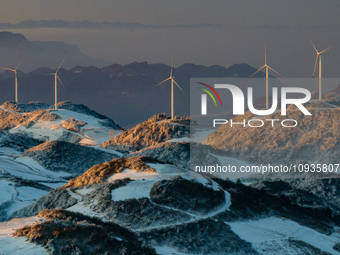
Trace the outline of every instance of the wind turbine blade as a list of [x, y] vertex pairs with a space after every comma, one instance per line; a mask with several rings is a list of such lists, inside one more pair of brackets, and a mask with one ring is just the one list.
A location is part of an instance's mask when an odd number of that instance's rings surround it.
[[317, 55], [314, 67], [312, 79], [314, 79], [315, 70], [316, 70], [317, 63], [319, 56], [319, 54], [317, 54]]
[[15, 69], [15, 71], [16, 71], [22, 62], [24, 58], [25, 57], [23, 57]]
[[173, 65], [173, 57], [172, 57], [171, 70], [170, 77], [172, 77]]
[[177, 83], [174, 79], [172, 79], [173, 81], [184, 94], [186, 94], [184, 91]]
[[58, 68], [56, 72], [57, 73], [65, 60], [68, 55], [67, 53], [65, 57]]
[[267, 66], [265, 65], [259, 69], [248, 78], [249, 79], [250, 78], [260, 71], [265, 67]]
[[264, 39], [264, 43], [265, 55], [265, 66], [266, 64], [266, 43]]
[[57, 77], [64, 89], [66, 89], [63, 84], [60, 78], [59, 77], [58, 75]]
[[319, 53], [316, 48], [312, 41], [311, 41], [309, 37], [307, 37], [309, 41], [310, 41], [314, 48], [317, 54], [319, 54]]
[[3, 67], [0, 67], [1, 69], [10, 70], [8, 71], [13, 71], [14, 72], [16, 70], [12, 69]]
[[42, 75], [55, 75], [55, 73], [46, 73], [44, 74], [39, 74]]
[[159, 85], [172, 78], [170, 77], [166, 79], [159, 83], [150, 89], [153, 89]]
[[332, 46], [320, 52], [319, 54], [321, 54], [326, 51], [330, 49], [331, 47], [332, 49]]
[[268, 66], [268, 68], [282, 77], [285, 78], [282, 74], [279, 73], [275, 70]]

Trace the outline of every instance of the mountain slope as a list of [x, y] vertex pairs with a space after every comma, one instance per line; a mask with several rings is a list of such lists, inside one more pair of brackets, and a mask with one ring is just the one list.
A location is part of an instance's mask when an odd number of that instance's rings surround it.
[[340, 151], [340, 134], [339, 130], [340, 116], [340, 108], [316, 101], [306, 104], [307, 108], [311, 113], [311, 116], [306, 116], [299, 110], [291, 105], [288, 109], [286, 116], [281, 116], [281, 111], [278, 111], [266, 117], [256, 116], [249, 112], [242, 116], [233, 118], [234, 122], [242, 122], [244, 118], [247, 121], [252, 118], [261, 119], [294, 119], [298, 121], [298, 126], [291, 128], [284, 128], [278, 121], [273, 128], [270, 122], [266, 122], [264, 126], [260, 128], [245, 127], [238, 125], [232, 127], [229, 125], [223, 125], [207, 138], [207, 144], [219, 149], [225, 150], [236, 154], [259, 163], [269, 163], [288, 164], [301, 162], [330, 164], [333, 163], [339, 163]]
[[[62, 101], [59, 106], [64, 109], [57, 111], [51, 110], [48, 105], [40, 103], [18, 104], [7, 102], [1, 106], [0, 133], [0, 189], [2, 193], [2, 199], [0, 199], [0, 221], [4, 220], [10, 215], [23, 208], [28, 207], [38, 199], [44, 196], [52, 189], [62, 186], [68, 182], [72, 175], [82, 173], [95, 164], [102, 163], [117, 157], [120, 153], [113, 151], [98, 148], [99, 143], [110, 138], [110, 132], [114, 131], [119, 135], [120, 127], [104, 115], [99, 114], [85, 106]], [[39, 212], [40, 205], [30, 210], [35, 214]], [[84, 123], [78, 129], [74, 129], [78, 122]], [[45, 201], [41, 204], [55, 204], [51, 201]]]
[[[211, 164], [233, 164], [238, 160], [240, 165], [244, 162], [221, 150], [214, 150], [203, 142], [212, 130], [200, 130], [195, 126], [195, 133], [188, 134], [188, 119], [171, 122], [164, 118], [154, 118], [124, 132], [113, 121], [98, 114], [83, 105], [63, 102], [60, 110], [54, 111], [39, 103], [21, 104], [5, 103], [2, 110], [23, 120], [16, 123], [16, 118], [10, 119], [10, 126], [1, 133], [6, 139], [0, 140], [0, 221], [20, 217], [0, 224], [0, 252], [14, 252], [8, 243], [31, 252], [46, 254], [61, 253], [108, 254], [120, 253], [137, 254], [196, 254], [339, 254], [340, 216], [338, 206], [338, 181], [313, 181], [300, 179], [276, 182], [249, 180], [244, 184], [239, 180], [226, 180], [204, 173], [200, 174], [191, 170], [191, 163], [202, 165], [204, 160]], [[317, 118], [336, 115], [337, 108], [318, 104], [311, 110]], [[99, 147], [99, 141], [104, 139], [111, 144], [137, 145], [124, 154], [116, 151], [117, 147]], [[331, 136], [337, 130], [329, 124], [328, 128], [322, 129], [323, 134]], [[291, 117], [299, 117], [298, 111], [290, 107]], [[15, 225], [15, 238], [11, 236], [8, 227]], [[164, 133], [168, 133], [168, 139], [158, 139]], [[35, 215], [39, 218], [21, 218]], [[190, 158], [190, 150], [196, 152]], [[73, 143], [62, 141], [69, 138]], [[33, 219], [41, 220], [35, 225]], [[295, 138], [290, 132], [287, 137]], [[242, 143], [247, 138], [244, 133]], [[29, 223], [25, 228], [23, 222]], [[26, 239], [31, 242], [22, 243]], [[246, 117], [252, 117], [248, 112]], [[179, 130], [182, 134], [177, 136]]]
[[[92, 218], [81, 214], [60, 210], [46, 210], [39, 213], [38, 217], [26, 219], [26, 221], [30, 220], [28, 225], [23, 225], [25, 220], [15, 220], [15, 231], [7, 231], [13, 232], [13, 237], [8, 236], [7, 239], [14, 241], [23, 237], [27, 237], [30, 242], [35, 245], [35, 251], [40, 247], [45, 248], [39, 250], [41, 254], [49, 254], [53, 253], [66, 254], [150, 254], [157, 254], [154, 250], [148, 247], [143, 246], [134, 233], [115, 224], [100, 221], [99, 219]], [[16, 254], [17, 251], [13, 249], [18, 247], [9, 247], [5, 243], [0, 249], [10, 250], [11, 254]], [[35, 218], [38, 222], [33, 222]]]

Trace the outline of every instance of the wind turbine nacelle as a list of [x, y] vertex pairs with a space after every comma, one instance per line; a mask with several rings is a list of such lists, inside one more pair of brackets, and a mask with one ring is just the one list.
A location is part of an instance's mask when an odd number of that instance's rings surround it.
[[[302, 105], [311, 99], [311, 95], [310, 91], [304, 88], [294, 87], [281, 87], [281, 115], [286, 115], [287, 105], [293, 104], [305, 115], [311, 115], [311, 113]], [[240, 88], [234, 85], [228, 84], [215, 84], [215, 89], [227, 89], [231, 92], [233, 99], [233, 115], [244, 115], [245, 96]], [[272, 100], [272, 105], [270, 109], [264, 110], [259, 110], [254, 108], [253, 101], [253, 88], [248, 86], [247, 91], [247, 101], [248, 107], [251, 112], [256, 115], [262, 116], [269, 115], [273, 113], [277, 110], [278, 98], [278, 88], [273, 87]], [[298, 93], [306, 95], [304, 98], [287, 98], [287, 93]], [[201, 115], [206, 115], [207, 101], [202, 99], [201, 102], [201, 108], [205, 110], [201, 112]]]

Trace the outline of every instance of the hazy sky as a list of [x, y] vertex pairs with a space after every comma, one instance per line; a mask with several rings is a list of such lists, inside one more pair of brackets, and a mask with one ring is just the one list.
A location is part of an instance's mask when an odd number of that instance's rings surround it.
[[255, 67], [261, 67], [264, 63], [263, 39], [267, 41], [268, 62], [270, 66], [288, 77], [311, 77], [316, 54], [306, 36], [310, 37], [318, 49], [322, 50], [333, 45], [332, 49], [323, 54], [323, 77], [339, 77], [340, 51], [340, 3], [336, 0], [267, 0], [208, 0], [139, 0], [135, 1], [127, 0], [120, 1], [114, 0], [1, 0], [0, 23], [16, 23], [28, 20], [49, 20], [80, 21], [138, 23], [146, 26], [140, 27], [120, 27], [108, 29], [68, 29], [56, 28], [12, 29], [11, 32], [22, 33], [30, 40], [56, 40], [78, 45], [83, 52], [93, 57], [108, 60], [113, 63], [126, 64], [135, 61], [147, 61], [151, 63], [170, 63], [173, 54], [175, 67], [188, 62], [206, 65], [218, 64], [227, 67], [235, 63], [247, 63]]

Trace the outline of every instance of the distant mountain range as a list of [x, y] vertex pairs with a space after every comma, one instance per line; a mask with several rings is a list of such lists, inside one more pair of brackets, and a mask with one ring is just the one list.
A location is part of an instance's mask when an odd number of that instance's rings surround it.
[[[83, 103], [115, 120], [119, 124], [124, 127], [146, 119], [155, 114], [162, 112], [170, 113], [170, 84], [165, 84], [151, 91], [151, 87], [169, 76], [170, 66], [163, 64], [149, 64], [145, 62], [139, 63], [135, 62], [124, 66], [115, 64], [100, 68], [94, 66], [105, 66], [103, 61], [90, 58], [81, 52], [78, 47], [61, 42], [30, 42], [23, 35], [6, 32], [0, 32], [0, 65], [7, 67], [16, 67], [23, 55], [31, 61], [23, 62], [19, 69], [18, 75], [19, 97], [20, 102], [40, 101], [50, 104], [54, 103], [54, 77], [42, 75], [56, 70], [49, 69], [57, 67], [67, 52], [69, 55], [63, 67], [72, 69], [60, 69], [59, 75], [66, 89], [60, 87], [58, 94], [59, 101], [69, 100], [78, 103]], [[216, 65], [206, 67], [206, 66], [187, 63], [172, 70], [176, 80], [187, 94], [183, 94], [175, 88], [175, 114], [189, 115], [189, 92], [190, 78], [248, 77], [257, 70], [246, 64], [235, 64], [228, 68]], [[0, 95], [0, 102], [14, 100], [14, 72], [6, 71], [0, 74], [0, 84], [2, 91]], [[264, 73], [260, 72], [254, 77], [265, 77]], [[19, 70], [31, 70], [30, 72], [24, 73]]]
[[12, 68], [17, 66], [21, 59], [25, 56], [24, 60], [20, 66], [20, 70], [27, 72], [31, 71], [40, 67], [44, 67], [57, 68], [66, 54], [69, 54], [67, 61], [64, 66], [66, 68], [71, 68], [78, 65], [88, 66], [92, 65], [97, 66], [104, 66], [110, 64], [110, 62], [92, 58], [82, 53], [76, 45], [71, 45], [63, 42], [53, 41], [30, 41], [21, 34], [14, 34], [10, 32], [0, 32], [0, 66], [5, 67]]

